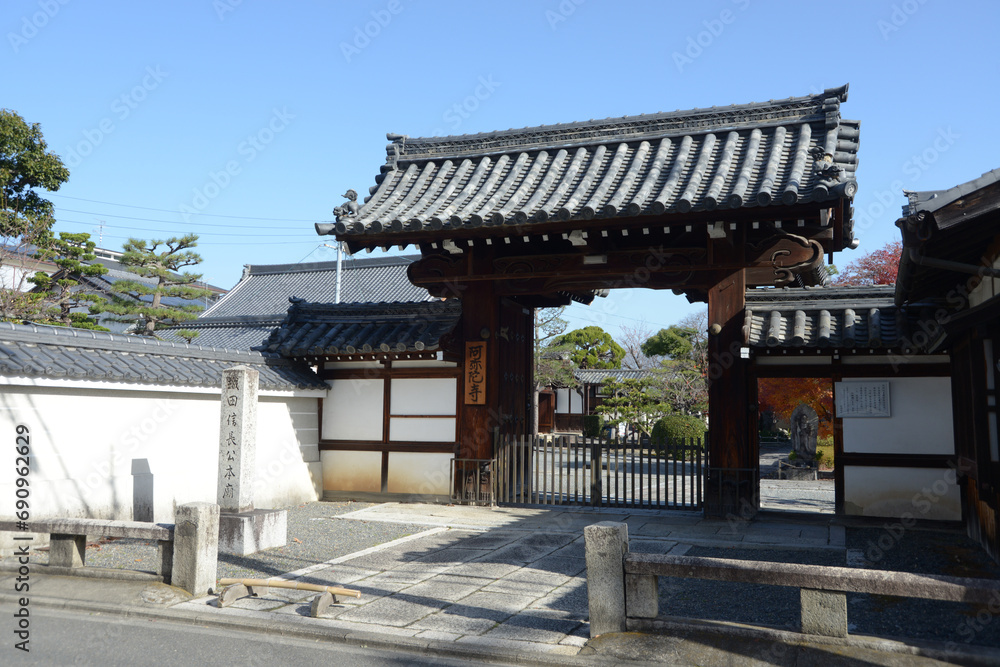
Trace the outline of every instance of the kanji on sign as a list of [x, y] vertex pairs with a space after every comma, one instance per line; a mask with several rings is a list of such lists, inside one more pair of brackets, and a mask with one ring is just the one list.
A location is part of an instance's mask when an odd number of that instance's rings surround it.
[[480, 342], [466, 342], [465, 369], [465, 405], [484, 405], [486, 401], [485, 389], [486, 375], [486, 341]]

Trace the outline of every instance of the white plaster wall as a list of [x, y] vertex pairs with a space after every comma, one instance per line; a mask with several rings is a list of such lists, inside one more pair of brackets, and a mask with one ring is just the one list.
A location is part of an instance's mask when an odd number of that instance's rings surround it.
[[381, 442], [383, 434], [384, 379], [336, 379], [327, 381], [331, 388], [328, 397], [324, 399], [322, 432], [324, 440], [356, 440]]
[[455, 442], [457, 431], [456, 418], [402, 418], [391, 418], [389, 426], [389, 440], [395, 442]]
[[399, 378], [391, 380], [390, 395], [390, 415], [455, 415], [457, 404], [457, 378]]
[[[109, 389], [109, 383], [74, 383], [72, 388], [12, 385], [9, 378], [0, 395], [0, 434], [6, 434], [13, 446], [16, 425], [25, 423], [30, 429], [31, 461], [29, 476], [32, 518], [63, 516], [132, 519], [134, 461], [145, 462], [153, 476], [154, 520], [172, 523], [174, 505], [197, 501], [216, 502], [218, 465], [220, 404], [218, 393], [167, 391], [153, 387]], [[254, 503], [259, 508], [283, 507], [316, 499], [319, 487], [317, 397], [288, 395], [259, 397]], [[0, 516], [14, 516], [14, 458], [0, 468]]]
[[874, 381], [888, 379], [889, 385], [891, 417], [843, 417], [844, 452], [904, 454], [935, 454], [954, 455], [954, 445], [950, 377], [906, 377], [902, 378], [870, 378]]
[[851, 515], [938, 520], [961, 520], [961, 501], [954, 471], [947, 469], [845, 466], [844, 473], [845, 513]]
[[323, 477], [323, 486], [325, 490], [334, 491], [356, 491], [377, 493], [381, 491], [381, 468], [382, 454], [379, 450], [374, 452], [362, 451], [321, 451], [321, 458]]
[[[39, 271], [34, 268], [26, 268], [19, 266], [12, 266], [8, 264], [0, 265], [0, 287], [7, 289], [14, 289], [20, 291], [28, 291], [34, 287], [33, 283], [28, 282], [27, 278], [35, 275]], [[42, 272], [51, 276], [54, 272], [50, 270]]]
[[556, 405], [555, 412], [561, 414], [583, 414], [583, 403], [582, 396], [577, 389], [569, 388], [555, 388], [556, 400]]
[[569, 414], [570, 398], [569, 394], [570, 390], [567, 388], [556, 388], [555, 391], [556, 401], [555, 412], [559, 414]]
[[388, 461], [387, 492], [392, 493], [405, 493], [431, 495], [450, 495], [449, 483], [452, 454], [442, 453], [390, 452]]

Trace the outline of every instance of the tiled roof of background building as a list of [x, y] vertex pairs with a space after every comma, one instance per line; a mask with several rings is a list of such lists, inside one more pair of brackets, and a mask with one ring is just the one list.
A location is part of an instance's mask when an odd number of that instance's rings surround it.
[[578, 369], [574, 371], [574, 376], [578, 382], [585, 384], [598, 384], [602, 383], [609, 378], [614, 378], [619, 381], [629, 379], [640, 379], [662, 377], [665, 373], [660, 370], [642, 369], [638, 370], [630, 369]]
[[[216, 318], [201, 318], [183, 323], [175, 328], [199, 332], [192, 342], [197, 345], [240, 350], [248, 350], [261, 346], [265, 342], [272, 331], [282, 323], [285, 315], [266, 315], [262, 316], [239, 316]], [[156, 334], [160, 339], [177, 342], [185, 341], [175, 333], [175, 329], [156, 329]]]
[[349, 355], [374, 352], [393, 353], [432, 351], [440, 348], [443, 337], [454, 329], [462, 312], [459, 300], [439, 301], [415, 303], [325, 304], [296, 302], [289, 308], [288, 315], [280, 328], [274, 331], [263, 349], [291, 357], [310, 357], [330, 355]]
[[[336, 287], [336, 261], [314, 263], [269, 265], [248, 265], [243, 278], [228, 294], [204, 313], [203, 317], [214, 318], [240, 316], [278, 315], [282, 319], [288, 308], [288, 299], [293, 297], [312, 302], [328, 302], [333, 301]], [[402, 256], [361, 258], [346, 258], [342, 263], [341, 288], [341, 303], [364, 302], [424, 301], [431, 299], [426, 289], [413, 286], [406, 277], [406, 267], [420, 256]]]
[[758, 103], [644, 115], [443, 138], [413, 138], [389, 134], [388, 158], [371, 196], [356, 216], [342, 216], [335, 225], [317, 224], [318, 233], [345, 235], [350, 243], [372, 245], [364, 236], [432, 230], [637, 216], [830, 200], [854, 194], [860, 123], [841, 119], [839, 107], [847, 98], [847, 86], [810, 96]]
[[748, 345], [758, 348], [860, 348], [882, 350], [919, 350], [931, 346], [932, 340], [922, 322], [932, 321], [933, 311], [919, 307], [896, 308], [893, 303], [894, 285], [844, 286], [805, 288], [758, 289], [747, 291], [744, 326], [745, 339]]
[[259, 371], [261, 390], [326, 389], [327, 385], [307, 365], [282, 358], [276, 355], [159, 341], [148, 337], [125, 335], [42, 325], [24, 325], [1, 322], [0, 327], [0, 374], [8, 376], [83, 379], [141, 384], [221, 387], [222, 370], [240, 364], [248, 365]]

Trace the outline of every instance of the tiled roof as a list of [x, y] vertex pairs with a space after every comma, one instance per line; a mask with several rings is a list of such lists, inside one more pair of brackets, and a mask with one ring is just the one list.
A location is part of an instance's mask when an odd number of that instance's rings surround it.
[[909, 351], [927, 348], [931, 342], [919, 321], [932, 316], [919, 307], [897, 308], [893, 305], [894, 285], [846, 286], [767, 289], [747, 290], [744, 326], [744, 335], [747, 345], [758, 348], [856, 348]]
[[397, 353], [438, 350], [444, 336], [453, 330], [461, 314], [461, 303], [457, 300], [404, 303], [343, 304], [319, 304], [294, 301], [283, 324], [271, 334], [264, 349], [290, 357], [308, 357], [370, 353]]
[[839, 104], [847, 99], [847, 85], [815, 95], [776, 101], [662, 113], [442, 138], [413, 138], [389, 134], [388, 159], [357, 216], [341, 216], [336, 224], [316, 224], [319, 234], [335, 234], [365, 244], [364, 235], [622, 217], [755, 207], [835, 199], [854, 195], [860, 123], [841, 119]]
[[578, 369], [574, 371], [574, 377], [579, 383], [586, 384], [600, 384], [609, 378], [614, 378], [619, 381], [629, 379], [642, 379], [659, 377], [663, 375], [663, 371], [644, 369], [637, 370], [631, 369]]
[[[249, 350], [260, 346], [265, 342], [272, 331], [281, 324], [284, 319], [283, 315], [216, 317], [201, 318], [183, 323], [175, 328], [197, 331], [199, 335], [193, 340], [197, 345], [239, 350]], [[184, 339], [176, 335], [172, 329], [156, 329], [156, 334], [160, 339], [184, 343]]]
[[260, 372], [260, 388], [266, 390], [287, 390], [299, 388], [326, 389], [325, 385], [307, 365], [284, 359], [276, 355], [159, 341], [148, 337], [110, 334], [101, 332], [40, 325], [24, 325], [0, 322], [0, 374], [8, 376], [84, 379], [142, 384], [217, 387], [221, 385], [221, 371], [238, 364], [249, 365]]
[[[218, 317], [276, 315], [281, 319], [287, 310], [289, 297], [294, 297], [311, 302], [328, 302], [333, 300], [336, 287], [336, 261], [314, 263], [267, 265], [248, 265], [241, 281], [222, 299], [204, 312], [203, 317]], [[420, 256], [401, 256], [361, 258], [347, 258], [342, 262], [341, 303], [364, 302], [422, 301], [432, 299], [426, 289], [413, 286], [406, 277], [406, 267]]]
[[908, 204], [903, 207], [903, 217], [895, 221], [902, 234], [903, 246], [897, 280], [896, 303], [934, 300], [948, 310], [964, 307], [964, 301], [972, 288], [970, 281], [985, 276], [997, 277], [994, 244], [1000, 220], [1000, 168], [967, 182], [945, 190], [914, 192], [907, 192]]
[[923, 191], [905, 191], [908, 201], [903, 207], [903, 216], [912, 215], [922, 212], [934, 212], [986, 186], [1000, 181], [1000, 169], [995, 169], [980, 176], [980, 177], [945, 190]]

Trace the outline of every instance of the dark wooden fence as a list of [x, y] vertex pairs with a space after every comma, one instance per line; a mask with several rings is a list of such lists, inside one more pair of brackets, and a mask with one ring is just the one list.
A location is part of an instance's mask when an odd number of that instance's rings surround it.
[[[702, 508], [706, 465], [704, 442], [697, 439], [684, 439], [655, 443], [647, 439], [629, 439], [587, 438], [580, 436], [534, 437], [500, 436], [496, 444], [496, 459], [490, 463], [493, 501], [501, 504], [578, 505], [598, 507], [698, 509]], [[482, 490], [481, 475], [471, 485]]]

